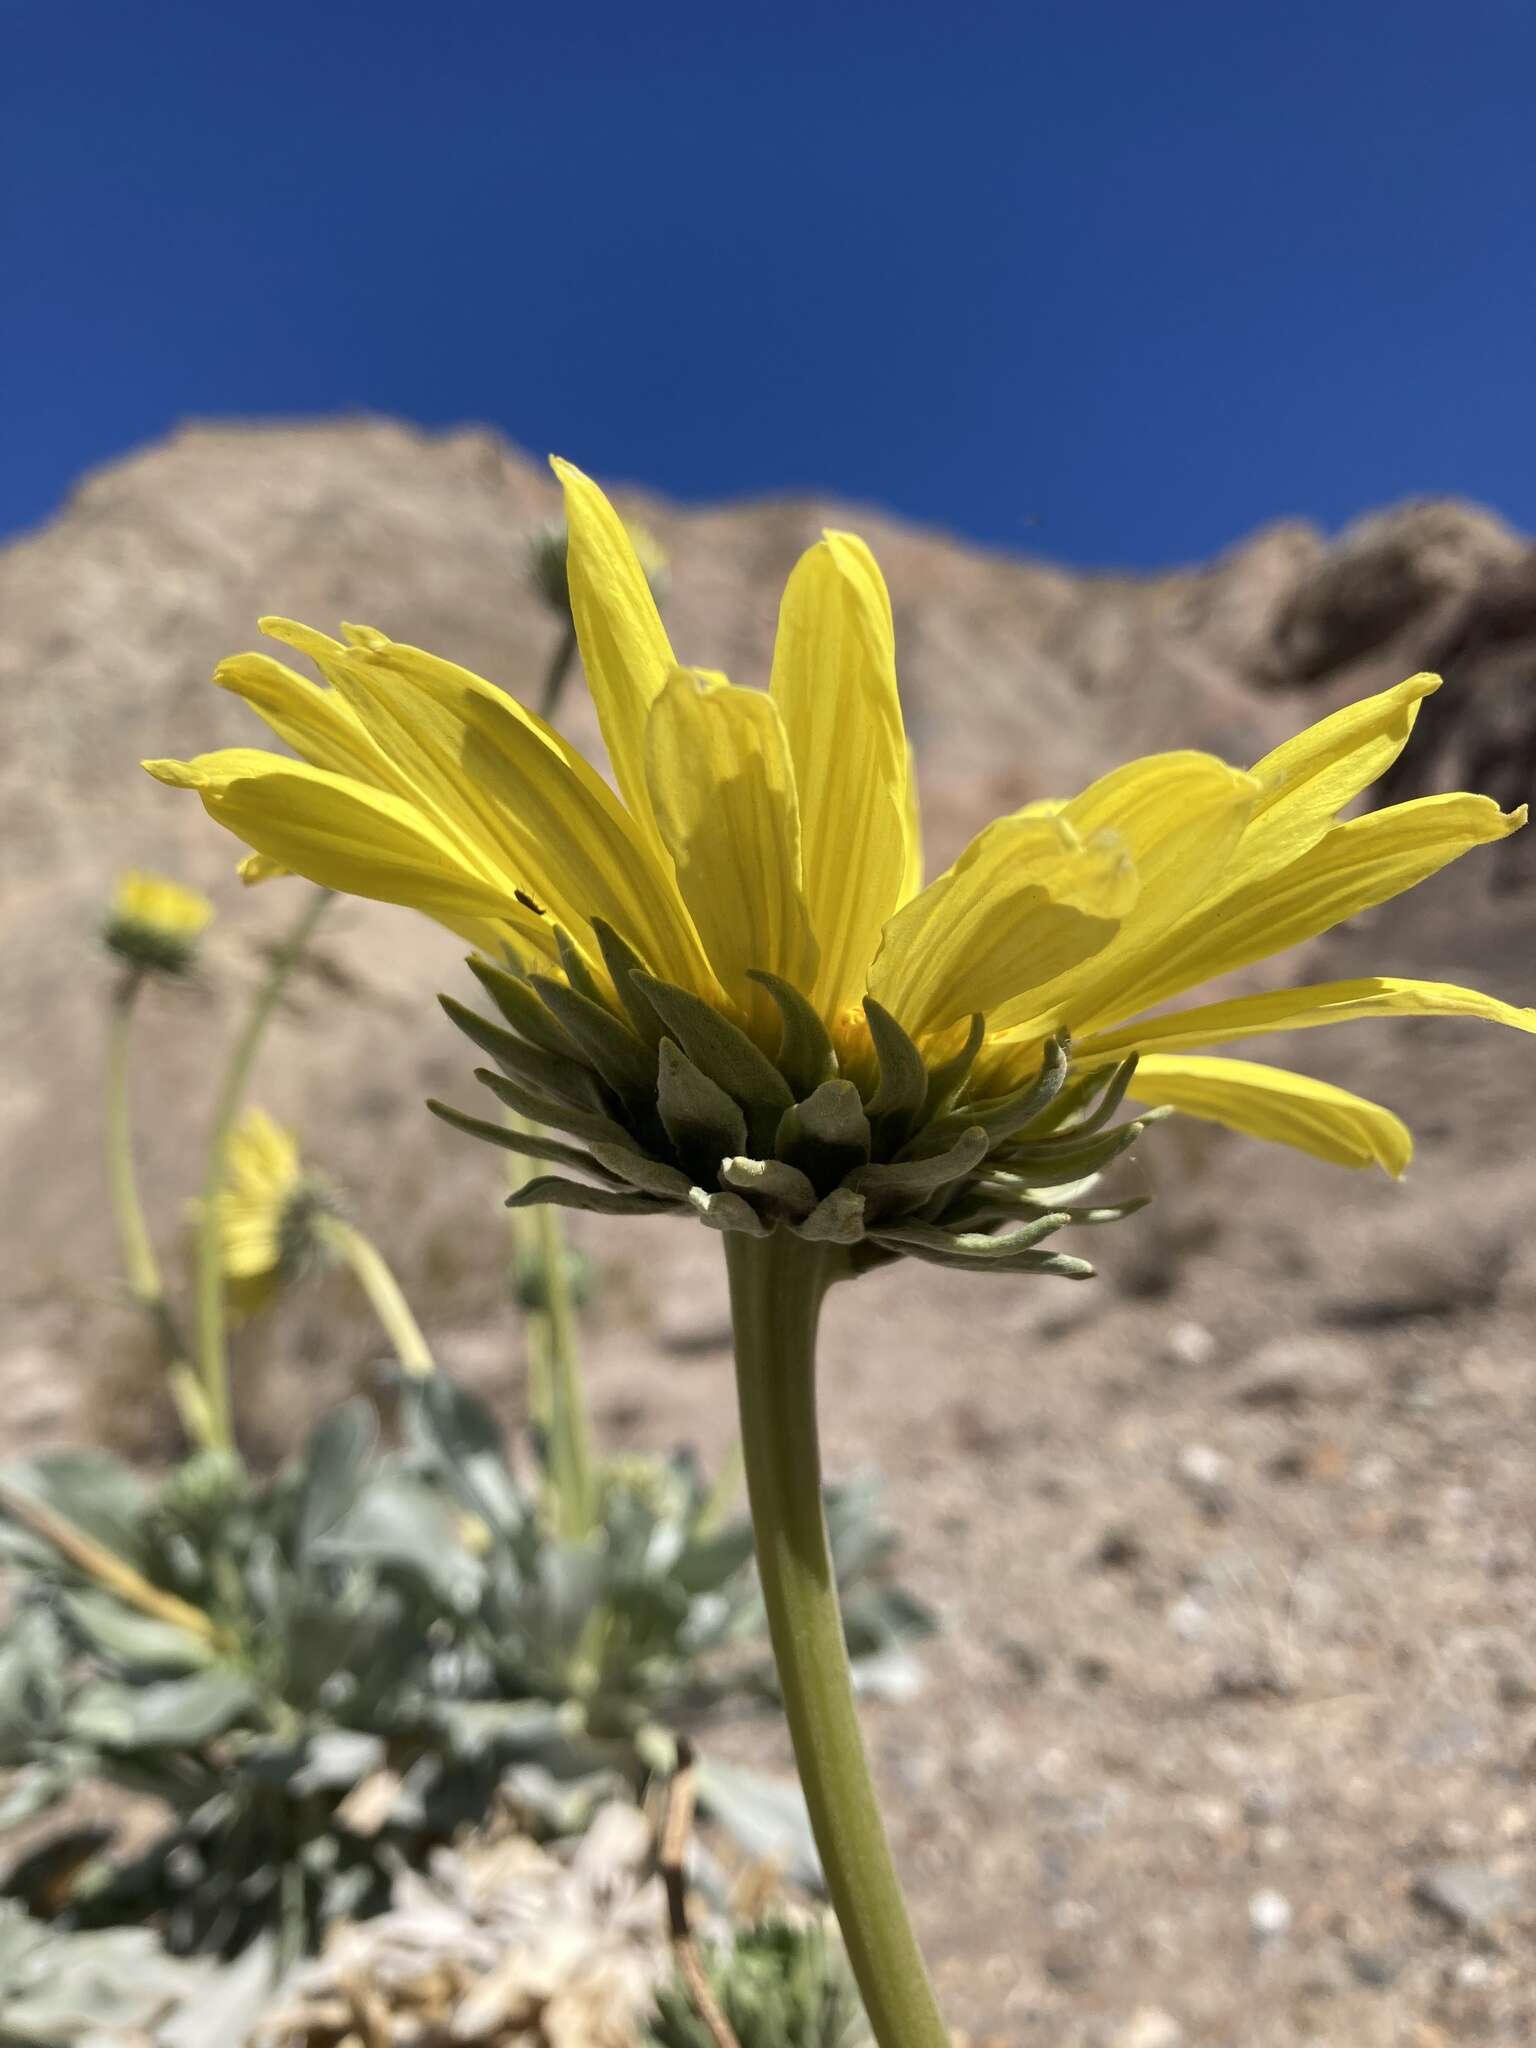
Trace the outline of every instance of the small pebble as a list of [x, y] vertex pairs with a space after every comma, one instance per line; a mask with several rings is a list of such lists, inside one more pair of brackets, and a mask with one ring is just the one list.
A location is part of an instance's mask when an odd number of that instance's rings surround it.
[[1130, 2020], [1116, 2038], [1116, 2048], [1181, 2048], [1186, 2038], [1183, 2027], [1167, 2012], [1154, 2008], [1142, 2008]]
[[1170, 1329], [1164, 1341], [1162, 1355], [1167, 1364], [1190, 1369], [1202, 1368], [1213, 1362], [1218, 1349], [1216, 1337], [1206, 1326], [1191, 1320], [1178, 1322]]
[[1523, 1902], [1523, 1889], [1518, 1882], [1487, 1866], [1473, 1862], [1447, 1862], [1430, 1867], [1419, 1876], [1413, 1885], [1413, 1897], [1420, 1906], [1436, 1913], [1452, 1925], [1465, 1931], [1479, 1931], [1518, 1912]]
[[1255, 1938], [1260, 1941], [1272, 1941], [1284, 1935], [1290, 1930], [1293, 1919], [1293, 1911], [1289, 1900], [1277, 1890], [1266, 1888], [1252, 1894], [1248, 1904], [1248, 1915], [1250, 1927]]

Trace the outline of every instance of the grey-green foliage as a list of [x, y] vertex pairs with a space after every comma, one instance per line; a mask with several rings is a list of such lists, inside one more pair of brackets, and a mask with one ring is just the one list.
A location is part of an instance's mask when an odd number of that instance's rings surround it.
[[[0, 1518], [0, 1557], [18, 1567], [19, 1595], [0, 1632], [0, 1766], [14, 1773], [0, 1798], [0, 1826], [40, 1814], [84, 1778], [159, 1796], [172, 1814], [168, 1830], [125, 1866], [88, 1830], [58, 1837], [13, 1870], [10, 1895], [81, 1928], [154, 1922], [173, 1950], [234, 1953], [268, 1932], [288, 1955], [313, 1946], [331, 1919], [366, 1915], [386, 1903], [390, 1874], [487, 1812], [498, 1786], [508, 1786], [530, 1824], [567, 1833], [616, 1788], [637, 1791], [669, 1754], [668, 1730], [701, 1725], [726, 1697], [768, 1699], [772, 1674], [746, 1522], [711, 1523], [701, 1479], [689, 1460], [631, 1461], [609, 1472], [597, 1535], [581, 1546], [554, 1537], [539, 1488], [514, 1472], [492, 1416], [472, 1397], [439, 1375], [401, 1388], [399, 1448], [381, 1449], [372, 1408], [356, 1401], [330, 1415], [276, 1477], [257, 1483], [229, 1463], [195, 1458], [152, 1489], [104, 1454], [66, 1451], [9, 1468], [8, 1477], [161, 1589], [207, 1617], [214, 1637], [140, 1610], [73, 1567], [21, 1522]], [[864, 1485], [828, 1498], [856, 1668], [888, 1683], [904, 1676], [903, 1643], [929, 1619], [884, 1573], [893, 1535]], [[708, 1784], [705, 1803], [757, 1853], [773, 1853], [799, 1878], [815, 1876], [802, 1804], [772, 1781], [721, 1771]]]
[[[738, 1932], [730, 1948], [706, 1960], [706, 1973], [741, 2048], [864, 2048], [871, 2038], [859, 1995], [843, 1952], [822, 1926], [772, 1919]], [[648, 2026], [645, 2048], [713, 2048], [713, 2038], [680, 1979], [661, 1990]]]
[[180, 1958], [169, 1955], [151, 1928], [123, 1927], [77, 1933], [48, 1926], [25, 1914], [14, 1902], [0, 1901], [0, 2048], [128, 2048], [128, 2043], [159, 2043], [161, 2048], [203, 2048], [211, 2040], [235, 2042], [243, 2039], [272, 1991], [272, 1957], [266, 1944], [255, 1943], [237, 1963], [225, 1967], [208, 1958]]

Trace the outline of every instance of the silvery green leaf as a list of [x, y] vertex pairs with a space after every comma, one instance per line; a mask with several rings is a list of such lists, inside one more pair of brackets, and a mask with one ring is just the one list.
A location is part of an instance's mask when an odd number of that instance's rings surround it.
[[214, 1667], [187, 1677], [138, 1686], [98, 1680], [82, 1687], [66, 1714], [69, 1735], [104, 1749], [129, 1751], [162, 1748], [197, 1748], [255, 1709], [258, 1701], [248, 1677], [228, 1667]]
[[486, 1403], [442, 1372], [408, 1380], [402, 1390], [404, 1424], [408, 1441], [418, 1453], [428, 1456], [437, 1475], [451, 1488], [465, 1508], [505, 1534], [517, 1534], [529, 1520], [532, 1509], [508, 1467], [503, 1433]]
[[162, 2024], [155, 2048], [209, 2048], [209, 2043], [232, 2044], [245, 2042], [271, 2002], [278, 1979], [279, 1961], [276, 1945], [269, 1936], [259, 1935], [232, 1961], [210, 1970], [191, 1995], [183, 1998], [174, 2014]]
[[64, 1591], [61, 1605], [76, 1629], [98, 1654], [118, 1663], [145, 1671], [188, 1671], [208, 1665], [216, 1660], [216, 1653], [205, 1637], [170, 1622], [132, 1610], [112, 1595], [93, 1586]]
[[288, 1780], [291, 1791], [299, 1797], [322, 1791], [347, 1791], [379, 1769], [385, 1763], [386, 1747], [382, 1737], [368, 1731], [340, 1728], [320, 1728], [309, 1735], [304, 1747], [303, 1760]]
[[[53, 1451], [7, 1465], [0, 1475], [18, 1490], [33, 1495], [97, 1541], [137, 1566], [144, 1563], [142, 1524], [150, 1500], [146, 1487], [124, 1464], [104, 1452], [79, 1448]], [[44, 1545], [44, 1555], [53, 1559], [52, 1548]]]
[[377, 1422], [370, 1404], [357, 1398], [323, 1418], [312, 1433], [302, 1453], [300, 1486], [296, 1504], [294, 1541], [297, 1556], [302, 1560], [309, 1547], [325, 1536], [355, 1503], [378, 1438]]
[[719, 1529], [716, 1534], [691, 1541], [680, 1554], [674, 1567], [674, 1574], [680, 1586], [692, 1595], [712, 1592], [736, 1577], [753, 1558], [754, 1542], [751, 1521], [743, 1517]]
[[793, 1780], [776, 1778], [739, 1766], [729, 1765], [707, 1755], [697, 1759], [696, 1780], [700, 1806], [734, 1837], [752, 1860], [772, 1863], [788, 1881], [810, 1891], [823, 1891], [824, 1880], [802, 1792]]
[[765, 988], [780, 1012], [782, 1035], [775, 1061], [796, 1100], [807, 1095], [836, 1072], [836, 1058], [831, 1039], [821, 1018], [802, 993], [782, 978], [762, 970], [750, 970], [748, 978]]
[[559, 1775], [545, 1764], [526, 1763], [514, 1765], [503, 1777], [500, 1788], [504, 1798], [551, 1833], [566, 1838], [583, 1834], [599, 1809], [613, 1799], [633, 1796], [620, 1773], [607, 1770], [587, 1770], [575, 1775]]
[[[0, 1794], [0, 1832], [16, 1827], [47, 1811], [77, 1789], [77, 1780], [72, 1772], [49, 1764], [32, 1763], [12, 1773]], [[0, 1942], [0, 1982], [5, 1981], [6, 1959]]]
[[535, 1754], [562, 1738], [567, 1721], [560, 1708], [544, 1700], [452, 1699], [437, 1699], [429, 1710], [432, 1723], [444, 1731], [456, 1756], [469, 1760], [489, 1754]]
[[74, 1653], [54, 1613], [42, 1605], [26, 1605], [12, 1617], [0, 1641], [0, 1761], [18, 1761], [28, 1754], [33, 1738], [49, 1735], [67, 1697], [69, 1672]]
[[610, 1215], [653, 1215], [665, 1213], [678, 1207], [676, 1201], [611, 1186], [598, 1187], [550, 1175], [535, 1177], [506, 1197], [505, 1207], [516, 1209], [547, 1203], [566, 1208]]
[[375, 1476], [349, 1511], [317, 1547], [319, 1554], [378, 1568], [393, 1568], [433, 1590], [454, 1613], [467, 1613], [475, 1606], [483, 1575], [480, 1565], [463, 1547], [454, 1510], [436, 1492], [402, 1472]]

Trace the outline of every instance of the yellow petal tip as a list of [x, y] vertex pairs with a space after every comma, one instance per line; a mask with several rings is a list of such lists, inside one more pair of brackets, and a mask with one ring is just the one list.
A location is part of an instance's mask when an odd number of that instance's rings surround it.
[[188, 788], [199, 788], [202, 784], [203, 778], [192, 764], [172, 759], [147, 759], [140, 762], [141, 767], [156, 780], [171, 787]]

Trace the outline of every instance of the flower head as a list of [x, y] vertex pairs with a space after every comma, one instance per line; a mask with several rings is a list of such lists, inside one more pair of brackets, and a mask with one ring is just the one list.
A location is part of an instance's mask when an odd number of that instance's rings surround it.
[[223, 1184], [216, 1199], [221, 1262], [230, 1296], [246, 1314], [265, 1304], [284, 1281], [306, 1268], [321, 1248], [319, 1225], [333, 1211], [334, 1201], [326, 1185], [304, 1167], [296, 1138], [258, 1107], [246, 1110], [228, 1143]]
[[[569, 530], [565, 520], [552, 520], [536, 528], [528, 538], [526, 553], [526, 571], [529, 583], [555, 615], [568, 624], [571, 618], [571, 597], [568, 570]], [[637, 521], [625, 521], [625, 531], [655, 599], [664, 601], [668, 576], [667, 555], [650, 530]]]
[[[148, 766], [161, 780], [188, 788], [260, 858], [334, 888], [416, 907], [471, 940], [498, 1021], [446, 1004], [499, 1070], [480, 1074], [495, 1095], [560, 1136], [529, 1136], [434, 1105], [451, 1122], [558, 1167], [518, 1195], [617, 1212], [691, 1211], [714, 1228], [848, 1245], [855, 1266], [902, 1254], [986, 1270], [1088, 1270], [1037, 1248], [1064, 1221], [1106, 1220], [1126, 1205], [1085, 1203], [1087, 1185], [1155, 1116], [1176, 1109], [1346, 1165], [1403, 1170], [1412, 1142], [1391, 1111], [1324, 1082], [1199, 1050], [1271, 1032], [1394, 1014], [1476, 1016], [1536, 1031], [1536, 1013], [1449, 985], [1375, 976], [1162, 1010], [1198, 985], [1316, 936], [1524, 823], [1476, 795], [1429, 797], [1341, 821], [1343, 810], [1396, 759], [1437, 679], [1422, 675], [1331, 715], [1243, 771], [1202, 752], [1168, 751], [1115, 768], [1072, 799], [1032, 804], [987, 826], [944, 874], [923, 886], [914, 777], [898, 699], [890, 602], [873, 556], [852, 534], [826, 533], [790, 575], [766, 692], [678, 664], [632, 541], [600, 490], [558, 462], [566, 494], [571, 612], [618, 790], [555, 731], [480, 677], [361, 626], [336, 639], [280, 619], [263, 628], [316, 663], [322, 686], [260, 653], [226, 661], [216, 679], [256, 708], [301, 760], [243, 748]], [[1122, 1100], [1144, 1113], [1114, 1127]]]
[[195, 963], [201, 937], [213, 915], [212, 905], [200, 894], [164, 876], [131, 869], [118, 877], [102, 928], [103, 944], [136, 973], [153, 972], [175, 977], [187, 974]]

